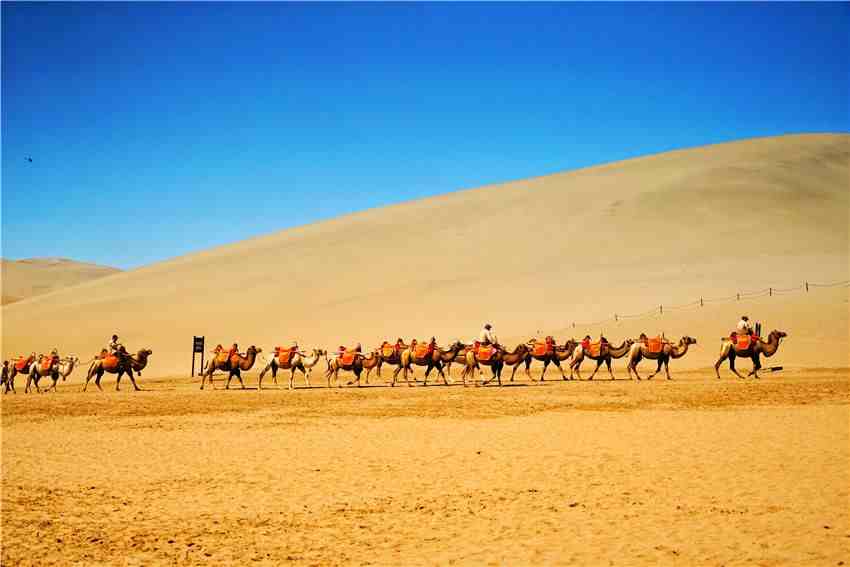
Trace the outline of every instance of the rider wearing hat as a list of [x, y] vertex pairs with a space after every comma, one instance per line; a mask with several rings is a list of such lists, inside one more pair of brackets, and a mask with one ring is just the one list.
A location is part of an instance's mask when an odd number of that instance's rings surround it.
[[736, 329], [736, 333], [739, 335], [753, 335], [753, 327], [750, 323], [747, 315], [742, 315], [741, 319], [738, 323]]
[[495, 334], [492, 329], [492, 325], [490, 323], [486, 323], [483, 328], [479, 334], [478, 341], [481, 345], [490, 345], [497, 346], [499, 345], [498, 340]]

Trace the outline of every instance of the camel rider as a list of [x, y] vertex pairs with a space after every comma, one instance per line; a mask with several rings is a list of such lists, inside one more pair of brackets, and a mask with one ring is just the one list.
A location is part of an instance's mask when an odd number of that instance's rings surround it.
[[736, 327], [736, 335], [753, 335], [753, 328], [749, 321], [748, 315], [742, 315], [741, 319], [738, 323]]
[[492, 325], [489, 323], [485, 324], [480, 333], [478, 339], [479, 344], [486, 346], [490, 345], [498, 347], [499, 345], [498, 340], [495, 334], [492, 329]]
[[8, 359], [3, 361], [2, 374], [2, 381], [0, 381], [0, 384], [4, 384], [7, 382], [9, 375], [9, 363]]
[[110, 354], [119, 358], [119, 359], [126, 360], [129, 356], [124, 346], [119, 342], [119, 338], [117, 334], [113, 334], [112, 338], [108, 346], [109, 355]]
[[589, 349], [591, 341], [591, 336], [587, 335], [582, 339], [581, 343], [582, 349], [585, 350]]

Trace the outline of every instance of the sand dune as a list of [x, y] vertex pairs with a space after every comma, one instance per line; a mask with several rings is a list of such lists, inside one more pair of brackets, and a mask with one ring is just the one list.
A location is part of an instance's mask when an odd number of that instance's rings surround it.
[[2, 273], [0, 277], [2, 289], [2, 303], [7, 304], [50, 292], [59, 289], [120, 272], [115, 268], [61, 258], [31, 258], [33, 259], [12, 260], [0, 259]]
[[808, 281], [834, 281], [850, 279], [848, 216], [850, 209], [850, 135], [798, 135], [744, 141], [673, 152], [549, 176], [459, 192], [360, 213], [225, 246], [95, 280], [3, 308], [3, 355], [58, 345], [63, 351], [91, 355], [116, 331], [131, 346], [152, 348], [151, 376], [188, 372], [191, 335], [207, 335], [208, 341], [267, 347], [296, 338], [303, 345], [331, 346], [359, 341], [370, 347], [383, 338], [437, 336], [443, 342], [472, 336], [484, 321], [491, 321], [505, 341], [524, 339], [540, 330], [562, 337], [604, 333], [615, 341], [642, 331], [695, 336], [700, 342], [693, 355], [676, 363], [682, 368], [712, 364], [720, 336], [730, 329], [743, 309], [770, 328], [782, 328], [790, 334], [780, 361], [789, 366], [848, 366], [848, 288], [822, 289], [666, 312], [663, 317], [586, 326], [584, 322], [644, 311], [660, 304], [672, 305], [772, 286], [786, 288]]

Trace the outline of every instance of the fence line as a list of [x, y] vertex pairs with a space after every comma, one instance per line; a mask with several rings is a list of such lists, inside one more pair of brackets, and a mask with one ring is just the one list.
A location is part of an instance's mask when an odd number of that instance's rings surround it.
[[810, 288], [825, 288], [850, 287], [850, 280], [843, 280], [834, 282], [818, 283], [806, 281], [797, 286], [785, 288], [778, 288], [770, 287], [758, 290], [736, 292], [734, 295], [712, 298], [701, 297], [696, 300], [687, 303], [676, 305], [659, 305], [643, 312], [632, 314], [616, 313], [611, 317], [593, 322], [572, 322], [571, 327], [592, 327], [606, 323], [661, 316], [666, 311], [677, 311], [703, 307], [707, 304], [714, 304], [779, 295], [786, 295], [794, 293], [811, 293]]

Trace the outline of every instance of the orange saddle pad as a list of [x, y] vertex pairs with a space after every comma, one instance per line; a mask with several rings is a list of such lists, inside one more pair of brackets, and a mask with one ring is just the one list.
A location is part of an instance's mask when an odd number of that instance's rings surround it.
[[288, 349], [285, 350], [281, 349], [278, 354], [277, 360], [279, 366], [287, 366], [290, 362], [293, 352]]
[[751, 337], [748, 335], [738, 335], [736, 338], [736, 350], [743, 351], [747, 350], [749, 348], [751, 341]]
[[42, 373], [45, 373], [50, 371], [53, 364], [53, 360], [49, 357], [44, 357], [40, 365], [40, 369]]
[[389, 344], [385, 344], [384, 346], [383, 344], [381, 351], [382, 355], [384, 358], [388, 358], [392, 357], [395, 351], [394, 346]]
[[14, 366], [17, 371], [23, 371], [29, 363], [29, 359], [27, 358], [21, 357], [15, 364]]
[[216, 363], [220, 365], [223, 364], [227, 363], [228, 359], [228, 353], [226, 352], [221, 352], [216, 355], [215, 358]]
[[595, 342], [591, 342], [585, 350], [587, 355], [591, 356], [598, 357], [601, 351], [601, 341], [597, 341]]
[[489, 361], [493, 356], [495, 352], [495, 348], [489, 345], [485, 346], [481, 345], [483, 346], [479, 346], [476, 356], [480, 360], [485, 361]]
[[235, 368], [235, 367], [239, 365], [241, 359], [240, 355], [236, 354], [234, 354], [234, 355], [230, 357], [230, 365]]
[[109, 354], [102, 359], [102, 367], [105, 369], [113, 369], [117, 368], [119, 364], [119, 360], [117, 356]]
[[341, 363], [346, 366], [349, 366], [353, 364], [356, 356], [357, 352], [353, 350], [346, 350], [340, 358]]
[[549, 346], [546, 342], [535, 342], [533, 348], [533, 356], [543, 356], [547, 355], [550, 351]]
[[646, 344], [648, 353], [660, 353], [662, 350], [663, 342], [661, 337], [648, 338]]
[[414, 351], [415, 357], [420, 359], [424, 358], [428, 356], [430, 352], [430, 346], [426, 342], [422, 344], [417, 344]]

